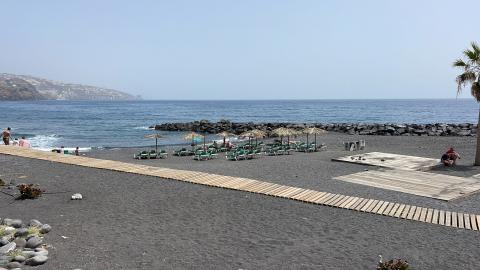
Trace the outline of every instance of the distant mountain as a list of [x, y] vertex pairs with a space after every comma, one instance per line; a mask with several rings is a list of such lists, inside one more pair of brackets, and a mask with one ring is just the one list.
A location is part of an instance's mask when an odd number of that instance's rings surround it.
[[55, 81], [23, 75], [17, 75], [4, 73], [0, 73], [0, 100], [118, 100], [135, 100], [140, 98], [123, 92], [115, 90], [92, 86], [77, 84], [66, 83]]

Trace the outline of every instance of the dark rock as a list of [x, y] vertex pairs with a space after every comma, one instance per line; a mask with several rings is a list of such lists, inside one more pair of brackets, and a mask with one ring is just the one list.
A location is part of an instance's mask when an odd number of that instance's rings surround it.
[[26, 236], [28, 235], [28, 229], [26, 228], [21, 228], [17, 229], [14, 235], [15, 237]]
[[6, 265], [7, 270], [8, 269], [10, 269], [21, 268], [22, 264], [16, 261], [13, 261], [9, 263]]
[[51, 227], [49, 224], [43, 224], [40, 229], [40, 233], [44, 234], [50, 232], [52, 228]]
[[23, 238], [17, 238], [13, 241], [16, 243], [17, 247], [23, 248], [24, 247], [25, 247], [27, 241]]
[[0, 241], [0, 247], [1, 247], [9, 243], [11, 241], [7, 241], [9, 240], [5, 238], [1, 238]]
[[42, 239], [36, 236], [34, 236], [28, 239], [26, 244], [25, 247], [30, 248], [35, 248], [41, 245], [42, 243]]
[[24, 256], [18, 255], [16, 256], [15, 256], [13, 260], [18, 262], [23, 263], [26, 259]]
[[26, 265], [35, 266], [43, 264], [48, 260], [48, 257], [46, 256], [38, 255], [40, 256], [35, 256], [26, 260], [25, 263]]
[[28, 224], [28, 226], [35, 226], [39, 227], [42, 226], [42, 223], [39, 221], [35, 219], [32, 219]]
[[12, 219], [10, 226], [15, 227], [13, 228], [18, 228], [22, 227], [23, 222], [21, 221], [23, 220], [18, 219], [14, 219], [13, 221]]
[[6, 219], [3, 219], [2, 224], [4, 225], [11, 226], [11, 222], [14, 220], [8, 218], [4, 218]]
[[0, 248], [0, 255], [4, 255], [13, 250], [16, 248], [16, 243], [12, 242], [9, 243], [1, 247]]

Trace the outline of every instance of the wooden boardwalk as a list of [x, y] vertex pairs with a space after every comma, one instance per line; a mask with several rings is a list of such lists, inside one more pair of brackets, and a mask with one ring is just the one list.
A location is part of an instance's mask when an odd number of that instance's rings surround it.
[[365, 153], [359, 154], [336, 158], [332, 159], [334, 161], [339, 161], [343, 162], [354, 163], [364, 165], [376, 166], [389, 168], [416, 171], [425, 171], [430, 169], [438, 165], [440, 160], [436, 159], [413, 156], [393, 154], [389, 153], [375, 152]]
[[441, 174], [400, 170], [383, 170], [379, 171], [367, 171], [336, 177], [333, 179], [359, 184], [407, 193], [427, 197], [448, 201], [472, 194], [480, 190], [480, 179], [452, 176]]
[[200, 172], [155, 167], [115, 161], [96, 159], [78, 156], [73, 156], [9, 146], [0, 146], [0, 154], [3, 154], [36, 159], [87, 167], [151, 176], [204, 185], [266, 195], [316, 204], [391, 217], [422, 222], [455, 228], [478, 231], [480, 227], [480, 215], [446, 211], [405, 204], [325, 192], [283, 185], [239, 177], [226, 176]]

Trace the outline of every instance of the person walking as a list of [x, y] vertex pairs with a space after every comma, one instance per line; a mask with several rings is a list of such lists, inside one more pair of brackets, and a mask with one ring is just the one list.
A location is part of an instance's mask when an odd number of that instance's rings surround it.
[[5, 145], [9, 145], [10, 143], [11, 132], [11, 128], [10, 127], [6, 127], [8, 128], [6, 129], [2, 132], [3, 141]]

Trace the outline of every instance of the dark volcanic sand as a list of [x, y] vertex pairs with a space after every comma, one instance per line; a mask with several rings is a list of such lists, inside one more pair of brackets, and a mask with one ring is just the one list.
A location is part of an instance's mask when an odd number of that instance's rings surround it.
[[[478, 269], [480, 233], [303, 203], [261, 195], [202, 186], [162, 179], [0, 155], [1, 173], [3, 179], [38, 183], [50, 192], [69, 191], [68, 193], [48, 194], [37, 200], [14, 201], [8, 196], [0, 194], [0, 216], [28, 220], [34, 218], [53, 226], [53, 231], [46, 236], [46, 241], [52, 246], [47, 264], [34, 269], [299, 269], [374, 269], [380, 253], [385, 258], [401, 257], [410, 261], [415, 269]], [[251, 161], [228, 162], [222, 159], [202, 162], [194, 161], [187, 157], [162, 160], [136, 161], [131, 159], [132, 149], [100, 151], [88, 155], [166, 167], [199, 170], [231, 175], [238, 175], [298, 186], [438, 208], [479, 213], [479, 194], [448, 203], [431, 199], [332, 180], [333, 176], [361, 171], [367, 167], [329, 161], [333, 157], [350, 154], [340, 150], [339, 142], [353, 137], [330, 134], [321, 138], [329, 145], [329, 151], [311, 154], [296, 153], [290, 156], [278, 157], [266, 157]], [[437, 157], [452, 143], [464, 157], [455, 171], [441, 172], [459, 175], [471, 175], [479, 172], [465, 165], [472, 163], [475, 138], [407, 137], [372, 137], [367, 138], [367, 150], [433, 157]], [[70, 201], [69, 196], [75, 192], [83, 193], [83, 201]], [[26, 179], [18, 179], [19, 173], [26, 175]]]

